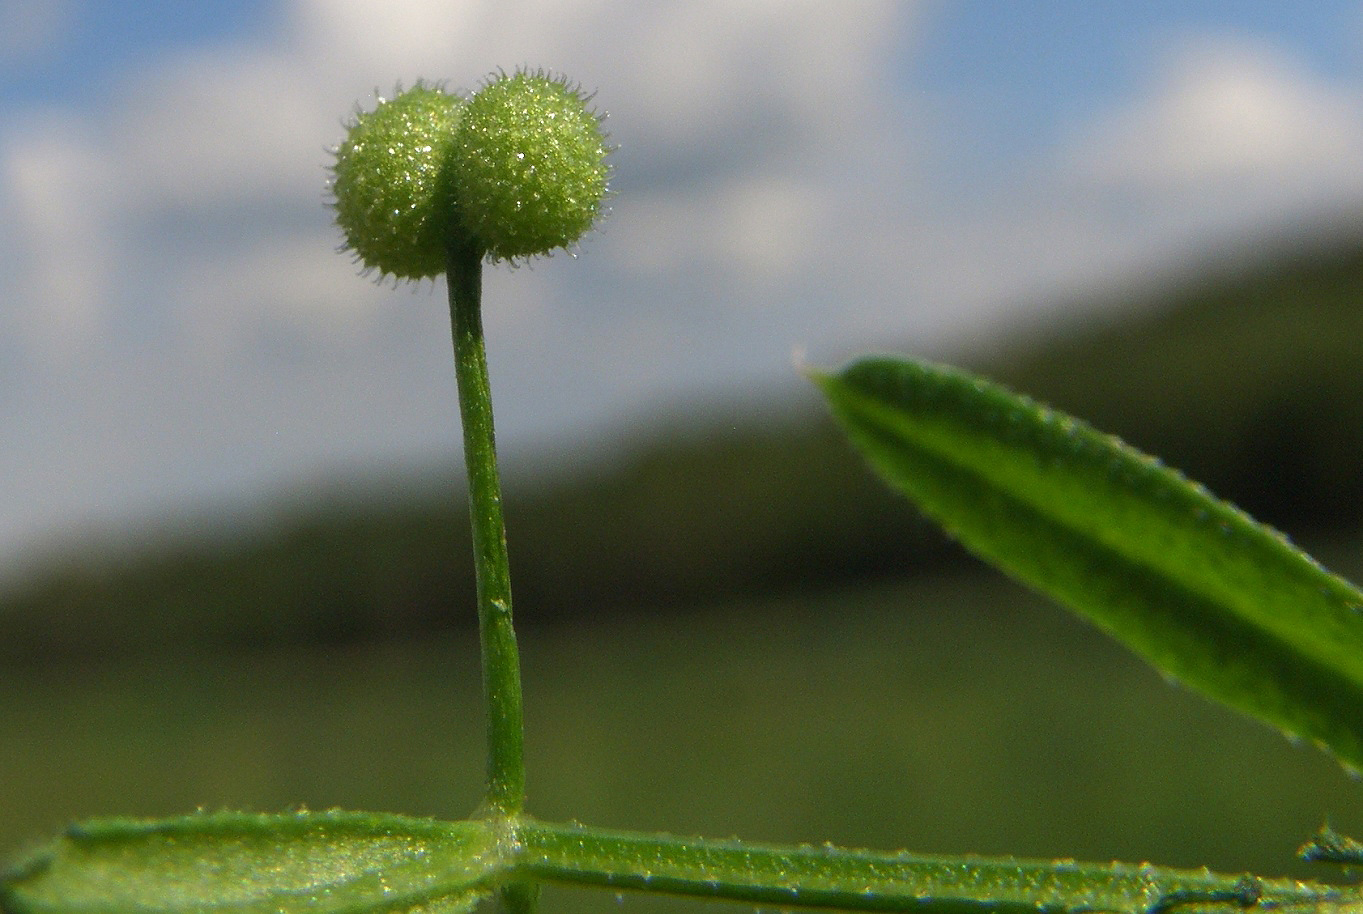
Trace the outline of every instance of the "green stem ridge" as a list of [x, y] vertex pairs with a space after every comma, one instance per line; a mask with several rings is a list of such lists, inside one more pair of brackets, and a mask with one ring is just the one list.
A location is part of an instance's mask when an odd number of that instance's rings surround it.
[[108, 819], [82, 823], [0, 874], [0, 911], [4, 914], [370, 914], [468, 914], [481, 899], [500, 894], [505, 911], [520, 914], [532, 911], [537, 884], [544, 881], [779, 906], [940, 914], [1354, 914], [1363, 908], [1360, 889], [1150, 866], [886, 853], [811, 846], [789, 847], [608, 830], [508, 816], [446, 822], [391, 815], [334, 811], [276, 814], [202, 813], [165, 820]]
[[488, 763], [484, 812], [508, 818], [517, 816], [524, 808], [525, 774], [523, 751], [523, 716], [519, 658], [513, 626], [509, 566], [495, 446], [492, 405], [481, 316], [482, 248], [471, 240], [461, 239], [450, 246], [447, 279], [469, 494], [487, 723]]
[[516, 826], [515, 870], [534, 878], [559, 883], [650, 891], [772, 905], [925, 914], [1161, 914], [1194, 906], [1202, 911], [1271, 910], [1290, 906], [1295, 912], [1357, 910], [1358, 889], [1136, 864], [1108, 864], [871, 852], [822, 846], [786, 847], [617, 831], [525, 820]]

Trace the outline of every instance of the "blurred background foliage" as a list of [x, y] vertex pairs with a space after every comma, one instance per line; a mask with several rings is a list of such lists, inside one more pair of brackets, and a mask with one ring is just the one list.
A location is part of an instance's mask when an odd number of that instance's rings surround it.
[[[510, 541], [524, 647], [533, 812], [605, 825], [921, 850], [1140, 860], [1319, 876], [1290, 855], [1328, 816], [1337, 828], [1363, 830], [1360, 786], [1327, 758], [1174, 688], [1057, 608], [980, 569], [872, 478], [821, 413], [781, 407], [678, 417], [639, 432], [623, 455], [572, 474], [517, 474], [507, 486]], [[0, 849], [46, 834], [70, 819], [99, 814], [165, 815], [198, 807], [346, 806], [455, 817], [476, 805], [483, 758], [467, 523], [450, 470], [281, 501], [270, 520], [227, 535], [164, 539], [148, 550], [81, 548], [10, 584], [0, 602]], [[1100, 309], [1106, 320], [1036, 328], [956, 359], [1120, 435], [1287, 532], [1348, 577], [1363, 571], [1363, 232], [1218, 262]], [[564, 898], [563, 908], [597, 909], [598, 895]]]
[[[1363, 234], [1229, 264], [1217, 262], [1168, 286], [1134, 292], [1124, 301], [1073, 309], [1091, 319], [1015, 333], [1006, 345], [958, 354], [954, 359], [1091, 422], [1162, 458], [1270, 524], [1302, 537], [1353, 531], [1363, 521], [1363, 244]], [[634, 433], [621, 452], [572, 472], [516, 473], [506, 483], [518, 616], [525, 624], [578, 623], [625, 614], [683, 611], [699, 601], [856, 585], [959, 564], [963, 557], [867, 471], [821, 410], [785, 406], [666, 416]], [[0, 592], [0, 662], [316, 644], [342, 644], [469, 626], [472, 585], [462, 481], [448, 467], [427, 474], [298, 493], [279, 501], [267, 520], [226, 535], [200, 536], [191, 524], [139, 551], [87, 542]]]

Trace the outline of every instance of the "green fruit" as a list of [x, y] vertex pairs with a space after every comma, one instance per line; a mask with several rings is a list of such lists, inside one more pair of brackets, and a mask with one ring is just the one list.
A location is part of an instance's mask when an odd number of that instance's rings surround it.
[[419, 84], [389, 100], [380, 99], [374, 111], [359, 114], [336, 153], [332, 189], [337, 222], [345, 234], [346, 245], [364, 267], [401, 279], [430, 278], [445, 272], [450, 242], [459, 231], [455, 185], [448, 165], [465, 102], [435, 87]]
[[520, 71], [495, 77], [469, 99], [457, 132], [452, 168], [458, 188], [461, 224], [494, 259], [516, 259], [549, 252], [572, 244], [593, 226], [606, 192], [608, 175], [605, 157], [609, 151], [599, 118], [577, 87], [541, 72]]

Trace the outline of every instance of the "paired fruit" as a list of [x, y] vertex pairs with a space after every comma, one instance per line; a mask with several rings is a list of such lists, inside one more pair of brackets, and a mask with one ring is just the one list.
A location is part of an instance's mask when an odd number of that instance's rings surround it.
[[577, 87], [541, 72], [520, 71], [495, 76], [468, 100], [421, 83], [357, 116], [336, 153], [332, 186], [336, 219], [358, 261], [367, 268], [401, 279], [429, 278], [444, 273], [451, 245], [472, 243], [494, 260], [519, 260], [571, 245], [590, 229], [601, 210], [607, 187], [609, 150], [599, 117]]

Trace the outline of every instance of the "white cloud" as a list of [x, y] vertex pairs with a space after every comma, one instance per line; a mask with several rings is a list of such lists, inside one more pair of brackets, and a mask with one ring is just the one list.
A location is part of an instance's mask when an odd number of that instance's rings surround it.
[[[499, 425], [510, 454], [549, 434], [581, 434], [594, 423], [643, 408], [650, 393], [733, 377], [724, 360], [742, 356], [755, 325], [742, 316], [773, 299], [761, 287], [808, 274], [822, 213], [817, 174], [875, 148], [872, 136], [839, 150], [838, 139], [891, 91], [872, 77], [913, 15], [903, 4], [869, 1], [835, 11], [820, 3], [447, 2], [443, 0], [298, 0], [285, 33], [265, 42], [189, 50], [145, 62], [111, 86], [101, 108], [8, 125], [0, 165], [8, 233], [24, 243], [18, 276], [0, 277], [8, 333], [55, 383], [46, 393], [0, 404], [0, 422], [27, 435], [11, 460], [47, 473], [11, 471], [0, 484], [0, 506], [18, 511], [0, 531], [0, 546], [65, 523], [108, 520], [136, 510], [309, 475], [318, 467], [391, 459], [394, 454], [453, 453], [444, 305], [430, 287], [396, 293], [356, 278], [323, 205], [326, 152], [358, 98], [422, 76], [467, 89], [496, 66], [546, 66], [600, 89], [619, 155], [619, 209], [575, 261], [563, 258], [487, 278], [495, 378], [505, 390]], [[686, 336], [698, 313], [731, 330], [720, 342]], [[782, 338], [771, 357], [785, 372], [790, 341]], [[632, 242], [637, 235], [657, 239], [645, 257]]]
[[109, 520], [148, 505], [262, 489], [327, 468], [454, 451], [446, 319], [438, 290], [394, 291], [357, 278], [323, 206], [326, 154], [357, 98], [422, 76], [467, 89], [495, 66], [547, 66], [596, 88], [619, 152], [613, 213], [575, 261], [565, 257], [487, 276], [490, 344], [504, 453], [512, 454], [577, 437], [668, 398], [788, 377], [791, 345], [807, 343], [817, 363], [835, 348], [914, 340], [924, 349], [981, 328], [1025, 295], [1075, 285], [1187, 241], [1182, 229], [1230, 222], [1237, 195], [1264, 201], [1327, 196], [1358, 188], [1362, 118], [1352, 90], [1325, 84], [1261, 47], [1224, 42], [1169, 58], [1164, 78], [1120, 105], [1078, 142], [1024, 167], [988, 201], [964, 202], [936, 189], [972, 179], [917, 151], [941, 125], [917, 114], [884, 74], [901, 71], [920, 23], [918, 4], [565, 0], [297, 0], [286, 32], [267, 42], [194, 51], [148, 62], [110, 90], [105, 111], [68, 111], [8, 126], [0, 158], [6, 232], [23, 252], [8, 278], [0, 270], [0, 326], [61, 384], [0, 403], [0, 421], [25, 443], [0, 463], [0, 547], [64, 519]]
[[[621, 20], [610, 30], [619, 45], [613, 56], [622, 72], [612, 84], [613, 104], [627, 110], [654, 141], [686, 147], [709, 147], [720, 138], [731, 142], [750, 130], [762, 139], [808, 140], [854, 129], [848, 125], [887, 93], [876, 83], [877, 65], [891, 55], [920, 5], [860, 2], [849, 8], [818, 2], [710, 2], [624, 5]], [[857, 133], [842, 133], [843, 142], [855, 142]]]
[[114, 280], [118, 241], [111, 230], [110, 213], [115, 207], [116, 174], [83, 123], [56, 112], [28, 119], [14, 130], [0, 150], [0, 194], [6, 202], [8, 230], [19, 249], [0, 325], [23, 341], [39, 359], [66, 359], [90, 343], [100, 329], [107, 291]]
[[108, 118], [110, 151], [117, 160], [131, 207], [144, 211], [159, 208], [191, 210], [247, 204], [282, 196], [318, 201], [324, 147], [339, 131], [337, 123], [345, 110], [328, 110], [322, 103], [305, 61], [272, 50], [236, 49], [192, 53], [162, 61], [154, 70], [140, 74], [123, 91], [117, 110]]
[[275, 233], [223, 250], [204, 250], [191, 260], [178, 264], [176, 272], [166, 278], [166, 294], [175, 304], [183, 341], [202, 361], [230, 371], [233, 360], [250, 358], [250, 348], [273, 334], [285, 336], [299, 346], [318, 348], [354, 344], [370, 333], [381, 312], [381, 289], [365, 289], [352, 268], [338, 266], [338, 258], [316, 234], [285, 235]]
[[[818, 4], [724, 3], [450, 3], [410, 0], [381, 5], [352, 0], [305, 0], [296, 6], [291, 40], [275, 44], [192, 51], [146, 64], [115, 89], [110, 110], [85, 124], [83, 138], [67, 141], [65, 158], [97, 159], [109, 206], [53, 207], [37, 200], [22, 211], [49, 222], [68, 212], [70, 224], [33, 230], [38, 239], [82, 231], [87, 254], [100, 251], [100, 239], [183, 230], [204, 235], [197, 256], [187, 235], [145, 239], [164, 249], [158, 261], [141, 263], [168, 289], [195, 289], [206, 273], [227, 278], [204, 263], [261, 265], [260, 253], [279, 232], [290, 251], [299, 251], [300, 221], [321, 236], [331, 231], [321, 206], [325, 147], [339, 138], [357, 80], [367, 87], [448, 75], [455, 85], [475, 80], [498, 62], [542, 61], [604, 89], [603, 105], [621, 113], [611, 124], [649, 182], [670, 181], [690, 168], [720, 168], [719, 179], [685, 189], [697, 246], [659, 245], [674, 269], [720, 269], [735, 276], [767, 274], [806, 259], [815, 204], [803, 189], [831, 157], [874, 150], [875, 140], [863, 134], [848, 142], [849, 121], [874, 108], [887, 90], [874, 85], [875, 62], [892, 52], [893, 20], [904, 13], [892, 3], [861, 3], [853, 15]], [[61, 293], [63, 308], [44, 308], [48, 318], [97, 325], [101, 289], [119, 277], [87, 276], [98, 257], [76, 268], [35, 259], [35, 275]], [[255, 269], [231, 289], [265, 294], [271, 284], [293, 286], [288, 257], [274, 256], [268, 273]], [[80, 182], [30, 175], [19, 191], [71, 195]], [[215, 335], [232, 334], [228, 315], [242, 311], [242, 331], [255, 322], [248, 304], [214, 314]], [[637, 229], [614, 219], [594, 249]], [[289, 308], [303, 307], [300, 296], [278, 295], [275, 313], [287, 324]], [[191, 304], [204, 296], [185, 293], [171, 311], [193, 323]], [[63, 158], [44, 155], [49, 173]], [[54, 338], [71, 339], [69, 328], [58, 326]], [[656, 171], [647, 159], [668, 163], [669, 171]], [[41, 129], [34, 142], [51, 142]], [[317, 249], [329, 251], [332, 234]]]
[[[479, 2], [457, 3], [438, 3], [427, 0], [393, 0], [382, 5], [361, 0], [300, 0], [293, 4], [294, 45], [301, 57], [338, 71], [345, 67], [363, 80], [376, 80], [364, 88], [389, 87], [394, 80], [417, 78], [439, 79], [457, 62], [467, 59], [487, 21], [497, 18], [491, 4]], [[515, 3], [507, 3], [507, 12], [517, 12]]]
[[798, 271], [809, 255], [820, 243], [818, 228], [821, 221], [822, 188], [803, 184], [785, 177], [754, 177], [726, 190], [722, 204], [711, 214], [722, 230], [714, 236], [716, 254], [735, 260], [742, 275], [764, 280], [775, 280]]
[[[1146, 285], [1214, 253], [1216, 245], [1256, 243], [1318, 220], [1356, 213], [1363, 204], [1363, 86], [1316, 79], [1306, 65], [1262, 43], [1206, 34], [1186, 37], [1176, 51], [1153, 61], [1151, 80], [1095, 118], [1075, 137], [1060, 140], [1004, 178], [989, 175], [987, 198], [934, 198], [928, 182], [908, 182], [900, 192], [877, 198], [870, 180], [856, 186], [862, 195], [829, 215], [838, 222], [820, 224], [823, 241], [851, 236], [862, 241], [827, 252], [862, 268], [847, 271], [849, 299], [859, 304], [840, 319], [873, 347], [888, 334], [927, 347], [997, 336], [1081, 301], [1104, 302], [1101, 290], [1135, 282]], [[840, 332], [831, 325], [821, 328], [832, 338]], [[968, 175], [948, 173], [956, 183]]]
[[1358, 189], [1363, 179], [1349, 177], [1363, 173], [1363, 98], [1355, 88], [1341, 89], [1311, 78], [1300, 65], [1268, 46], [1222, 38], [1190, 42], [1168, 59], [1167, 68], [1149, 96], [1097, 125], [1090, 140], [1079, 152], [1084, 173], [1100, 182], [1159, 190], [1233, 187], [1237, 193], [1303, 192], [1348, 182]]

